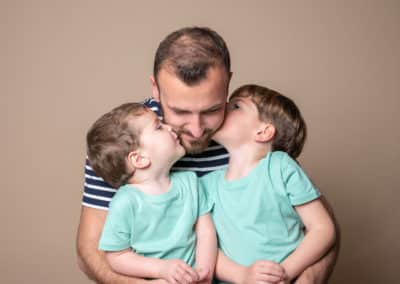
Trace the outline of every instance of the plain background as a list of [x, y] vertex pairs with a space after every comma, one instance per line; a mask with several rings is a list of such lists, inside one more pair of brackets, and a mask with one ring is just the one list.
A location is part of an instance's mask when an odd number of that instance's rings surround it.
[[400, 98], [400, 1], [344, 1], [156, 1], [10, 1], [0, 1], [0, 70], [1, 130], [0, 164], [2, 197], [1, 201], [0, 266], [2, 283], [89, 283], [76, 266], [75, 242], [82, 193], [86, 130], [97, 117], [121, 103], [140, 100], [151, 95], [149, 80], [155, 51], [160, 41], [169, 33], [184, 26], [210, 26], [223, 36], [231, 51], [233, 75], [230, 91], [245, 83], [257, 83], [271, 87], [293, 98], [301, 108], [309, 128], [309, 138], [300, 162], [333, 206], [342, 230], [342, 245], [341, 252], [331, 283], [398, 283], [398, 269], [400, 254], [399, 170], [400, 154], [399, 114]]

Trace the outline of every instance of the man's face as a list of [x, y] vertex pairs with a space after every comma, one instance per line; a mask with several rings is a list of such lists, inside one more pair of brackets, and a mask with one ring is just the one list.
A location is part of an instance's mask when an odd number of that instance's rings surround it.
[[224, 68], [219, 66], [209, 68], [206, 78], [192, 86], [188, 86], [183, 82], [171, 71], [164, 69], [160, 70], [158, 76], [158, 84], [159, 88], [153, 84], [153, 96], [160, 101], [164, 116], [165, 122], [171, 125], [179, 135], [182, 143], [187, 152], [192, 154], [199, 153], [205, 150], [210, 142], [212, 135], [216, 132], [223, 122], [228, 92], [229, 78]]

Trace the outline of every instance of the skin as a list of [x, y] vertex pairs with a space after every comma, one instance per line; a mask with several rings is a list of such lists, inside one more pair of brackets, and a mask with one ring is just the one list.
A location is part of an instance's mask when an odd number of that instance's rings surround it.
[[[196, 233], [197, 244], [195, 262], [196, 260], [196, 270], [180, 259], [161, 259], [141, 256], [130, 249], [126, 249], [121, 251], [106, 252], [107, 259], [114, 271], [118, 272], [125, 275], [135, 276], [139, 276], [147, 278], [160, 278], [165, 280], [172, 284], [183, 284], [197, 282], [210, 283], [215, 264], [217, 248], [215, 231], [210, 214], [205, 214], [198, 218], [194, 228]], [[176, 134], [169, 125], [161, 123], [157, 116], [151, 110], [142, 115], [139, 119], [135, 118], [135, 127], [140, 128], [140, 146], [128, 155], [128, 166], [135, 170], [135, 173], [128, 183], [145, 193], [151, 195], [158, 195], [166, 193], [170, 189], [171, 183], [169, 172], [172, 165], [185, 154], [184, 148], [182, 147]]]
[[[141, 130], [140, 141], [140, 145], [138, 149], [130, 153], [129, 157], [133, 158], [132, 162], [135, 162], [135, 168], [138, 168], [137, 162], [146, 162], [146, 166], [147, 168], [151, 167], [152, 173], [151, 179], [158, 176], [160, 172], [165, 174], [163, 175], [169, 178], [169, 171], [165, 172], [165, 169], [169, 169], [178, 160], [185, 154], [185, 150], [180, 143], [177, 135], [169, 125], [162, 123], [155, 114], [154, 112], [148, 111], [139, 120]], [[135, 174], [136, 178], [135, 183], [142, 183], [146, 180], [137, 180], [138, 175]]]
[[154, 78], [151, 78], [153, 94], [153, 97], [160, 102], [163, 112], [165, 121], [174, 128], [179, 135], [182, 143], [188, 153], [201, 153], [208, 145], [212, 136], [223, 123], [226, 103], [228, 95], [228, 88], [230, 76], [226, 72], [224, 68], [220, 66], [216, 66], [209, 69], [205, 78], [193, 86], [188, 86], [167, 69], [161, 69], [158, 75], [158, 87]]
[[[208, 143], [209, 138], [204, 135], [205, 129], [211, 129], [212, 133], [216, 131], [223, 122], [226, 101], [228, 93], [229, 75], [220, 67], [215, 67], [210, 69], [207, 73], [207, 78], [192, 86], [187, 86], [174, 76], [165, 70], [161, 69], [158, 80], [160, 89], [160, 93], [153, 77], [151, 77], [153, 96], [160, 101], [165, 115], [163, 120], [173, 126], [173, 128], [179, 132], [184, 132], [181, 137], [183, 146], [190, 151], [201, 151]], [[106, 259], [104, 252], [98, 250], [98, 244], [106, 217], [108, 211], [82, 206], [80, 221], [78, 229], [76, 246], [79, 267], [89, 278], [99, 283], [145, 283], [149, 281], [137, 278], [129, 277], [116, 273], [112, 270]], [[151, 282], [166, 283], [164, 280], [155, 280]], [[185, 96], [185, 100], [180, 99]]]
[[[187, 86], [172, 74], [170, 70], [161, 69], [158, 75], [157, 84], [155, 78], [151, 76], [151, 84], [153, 97], [160, 102], [164, 113], [165, 122], [171, 125], [181, 136], [182, 143], [188, 153], [197, 153], [203, 151], [207, 146], [212, 134], [220, 127], [223, 122], [230, 78], [232, 74], [227, 74], [223, 68], [217, 66], [210, 69], [207, 73], [206, 79], [193, 86]], [[144, 283], [148, 281], [142, 279], [127, 277], [113, 272], [106, 259], [104, 252], [98, 250], [98, 244], [107, 213], [108, 211], [82, 206], [77, 236], [77, 247], [78, 265], [87, 276], [99, 283]], [[332, 271], [336, 261], [339, 245], [339, 239], [337, 235], [335, 247], [327, 255], [314, 265], [308, 268], [299, 276], [297, 283], [325, 283]], [[321, 199], [335, 221], [332, 209], [325, 199]], [[162, 280], [155, 280], [152, 282], [166, 283]], [[336, 232], [339, 229], [336, 224]], [[207, 129], [209, 133], [204, 134]]]
[[[334, 225], [327, 211], [320, 200], [316, 200], [295, 208], [308, 231], [304, 239], [296, 250], [280, 264], [265, 260], [260, 260], [247, 267], [236, 264], [228, 258], [220, 251], [218, 258], [216, 272], [218, 277], [228, 282], [239, 283], [287, 283], [324, 255], [334, 242], [335, 234]], [[225, 146], [230, 154], [230, 161], [225, 176], [226, 180], [236, 180], [246, 176], [271, 149], [271, 142], [276, 131], [274, 126], [267, 122], [260, 121], [258, 111], [255, 105], [249, 97], [236, 97], [229, 101], [225, 122], [214, 137], [216, 141]], [[309, 278], [308, 282], [303, 278], [304, 283], [315, 283]]]

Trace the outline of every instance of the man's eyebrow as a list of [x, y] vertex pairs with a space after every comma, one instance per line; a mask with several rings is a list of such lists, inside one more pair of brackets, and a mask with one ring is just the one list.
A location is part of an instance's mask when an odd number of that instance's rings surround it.
[[210, 108], [207, 109], [200, 112], [208, 112], [220, 109], [221, 108], [227, 103], [225, 102], [221, 102], [223, 103], [220, 103], [210, 107]]
[[172, 106], [168, 106], [169, 108], [175, 112], [186, 112], [188, 113], [191, 112], [185, 109], [183, 109], [176, 107]]
[[[217, 110], [221, 108], [225, 105], [225, 102], [223, 102], [218, 104], [217, 104], [210, 107], [204, 110], [201, 110], [200, 113], [205, 113]], [[170, 109], [176, 112], [187, 113], [191, 113], [191, 111], [184, 109], [180, 109], [182, 108], [172, 106], [168, 106]]]

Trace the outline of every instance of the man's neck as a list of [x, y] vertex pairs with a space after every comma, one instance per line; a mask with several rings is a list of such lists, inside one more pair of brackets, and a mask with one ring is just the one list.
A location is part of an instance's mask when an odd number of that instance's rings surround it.
[[235, 180], [239, 179], [248, 175], [251, 171], [259, 162], [263, 158], [264, 158], [271, 149], [270, 145], [260, 144], [253, 144], [249, 145], [244, 145], [239, 148], [233, 150], [227, 149], [229, 153], [229, 161], [228, 168], [225, 175], [225, 180]]

